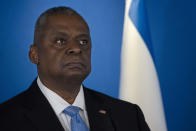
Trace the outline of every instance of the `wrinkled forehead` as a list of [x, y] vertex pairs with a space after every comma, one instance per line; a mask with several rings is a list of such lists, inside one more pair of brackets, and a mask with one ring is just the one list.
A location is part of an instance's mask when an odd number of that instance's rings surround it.
[[59, 14], [51, 15], [46, 18], [42, 24], [44, 24], [41, 26], [44, 26], [48, 28], [53, 27], [56, 25], [64, 27], [63, 26], [71, 27], [74, 26], [87, 31], [88, 32], [89, 32], [89, 28], [87, 22], [79, 15], [74, 13], [74, 14], [69, 15], [65, 14]]

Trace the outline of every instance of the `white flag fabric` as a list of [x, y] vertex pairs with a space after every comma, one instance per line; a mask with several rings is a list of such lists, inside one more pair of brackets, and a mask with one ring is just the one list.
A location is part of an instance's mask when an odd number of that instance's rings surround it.
[[121, 99], [134, 103], [139, 105], [143, 112], [146, 120], [149, 126], [152, 131], [167, 131], [166, 123], [164, 113], [159, 83], [152, 55], [153, 52], [150, 39], [150, 34], [148, 28], [147, 18], [145, 10], [144, 1], [142, 0], [126, 0], [124, 23], [123, 37], [121, 55], [121, 72], [120, 89], [120, 93], [119, 95]]

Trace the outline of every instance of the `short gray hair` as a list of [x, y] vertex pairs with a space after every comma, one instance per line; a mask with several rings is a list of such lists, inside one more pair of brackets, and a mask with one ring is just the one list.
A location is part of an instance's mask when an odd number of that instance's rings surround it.
[[[84, 21], [86, 23], [82, 16], [74, 10], [72, 8], [63, 6], [58, 6], [60, 7], [54, 7], [47, 10], [40, 15], [36, 22], [34, 32], [34, 45], [36, 45], [39, 41], [43, 34], [42, 33], [44, 30], [47, 24], [48, 17], [51, 16], [60, 14], [64, 14], [69, 16], [72, 15], [76, 15], [82, 18]], [[88, 25], [87, 26], [88, 28]]]

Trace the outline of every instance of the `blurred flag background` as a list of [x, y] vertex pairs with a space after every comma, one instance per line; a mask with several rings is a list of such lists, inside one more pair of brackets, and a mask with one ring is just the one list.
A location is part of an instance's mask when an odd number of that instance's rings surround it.
[[[0, 101], [1, 103], [27, 89], [30, 84], [37, 76], [36, 70], [36, 66], [31, 63], [28, 59], [29, 46], [33, 41], [33, 34], [35, 21], [42, 12], [49, 8], [56, 6], [64, 5], [72, 7], [82, 15], [86, 19], [90, 26], [93, 45], [92, 50], [92, 73], [84, 83], [88, 87], [118, 98], [120, 97], [124, 99], [121, 93], [123, 87], [136, 87], [137, 84], [141, 87], [135, 89], [137, 95], [143, 96], [137, 99], [132, 92], [125, 91], [127, 95], [131, 97], [132, 102], [140, 105], [147, 119], [149, 115], [146, 112], [146, 105], [141, 105], [140, 102], [151, 101], [152, 106], [147, 108], [153, 108], [153, 113], [149, 119], [157, 118], [156, 130], [160, 125], [160, 131], [168, 130], [169, 131], [195, 131], [196, 117], [196, 51], [196, 39], [195, 35], [196, 27], [196, 2], [193, 0], [143, 0], [146, 9], [141, 11], [132, 12], [125, 0], [71, 0], [33, 0], [22, 0], [18, 1], [14, 0], [1, 0], [0, 3], [0, 41], [0, 64]], [[120, 63], [126, 60], [125, 54], [127, 51], [123, 47], [137, 45], [136, 49], [132, 49], [129, 53], [135, 53], [141, 59], [133, 59], [131, 54], [129, 60], [135, 60], [130, 66]], [[131, 84], [122, 84], [123, 80], [123, 66], [128, 66], [131, 72], [137, 74], [129, 77]], [[130, 38], [141, 38], [136, 42], [131, 42], [129, 46], [125, 44], [125, 37]], [[144, 78], [148, 78], [148, 80], [141, 80], [133, 82], [140, 74]], [[132, 22], [132, 27], [126, 28], [126, 18]], [[126, 30], [138, 32], [135, 36], [129, 35], [132, 33], [125, 33]], [[148, 34], [139, 29], [144, 26], [148, 28]], [[137, 62], [146, 62], [138, 65], [138, 70], [133, 66]], [[155, 62], [149, 66], [147, 66], [150, 62]], [[143, 87], [146, 89], [137, 90]], [[147, 17], [142, 17], [145, 13]], [[145, 22], [143, 18], [148, 18]], [[139, 48], [144, 50], [139, 52]], [[154, 69], [154, 74], [150, 72]], [[144, 53], [148, 55], [143, 57]]]
[[153, 52], [152, 45], [147, 16], [145, 4], [145, 0], [126, 0], [125, 7], [124, 25], [123, 32], [122, 48], [121, 53], [121, 67], [120, 90], [120, 98], [124, 100], [138, 104], [142, 109], [144, 113], [145, 118], [149, 126], [152, 131], [167, 131], [165, 120], [164, 111], [160, 89], [159, 82], [156, 70], [153, 59]]

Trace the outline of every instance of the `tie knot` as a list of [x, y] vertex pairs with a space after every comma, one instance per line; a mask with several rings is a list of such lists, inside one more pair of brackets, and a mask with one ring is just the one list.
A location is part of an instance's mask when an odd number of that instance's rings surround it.
[[78, 114], [80, 109], [79, 107], [73, 106], [68, 106], [63, 112], [71, 117], [72, 117]]

